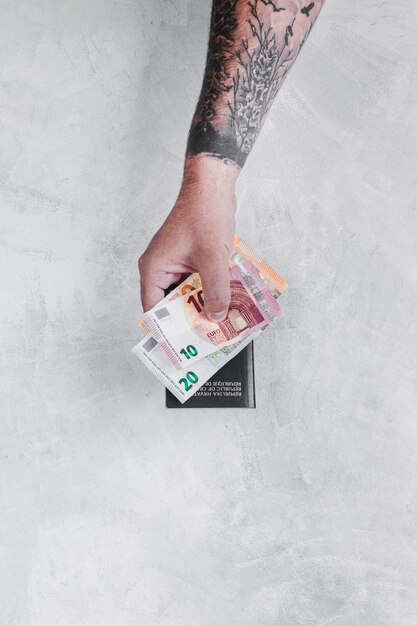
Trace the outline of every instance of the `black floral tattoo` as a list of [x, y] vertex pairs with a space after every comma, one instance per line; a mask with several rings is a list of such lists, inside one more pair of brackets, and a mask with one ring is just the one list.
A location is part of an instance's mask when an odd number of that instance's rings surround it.
[[235, 31], [238, 24], [236, 12], [236, 6], [239, 0], [215, 0], [213, 4], [211, 20], [210, 36], [205, 75], [203, 86], [189, 136], [187, 152], [193, 154], [208, 152], [218, 156], [233, 158], [236, 151], [233, 138], [229, 133], [220, 133], [214, 128], [213, 121], [216, 115], [215, 104], [221, 94], [229, 92], [233, 85], [232, 72], [229, 68], [230, 62], [234, 58]]
[[[309, 33], [314, 21], [310, 15], [316, 5], [322, 5], [324, 0], [309, 3], [294, 13], [294, 0], [213, 0], [210, 37], [205, 76], [201, 93], [188, 138], [187, 154], [192, 155], [203, 153], [230, 161], [242, 167], [255, 142], [270, 106]], [[303, 36], [294, 42], [294, 25], [298, 16], [303, 21], [301, 32]], [[274, 28], [272, 17], [275, 13], [279, 15], [279, 28]], [[242, 30], [247, 34], [242, 36]]]

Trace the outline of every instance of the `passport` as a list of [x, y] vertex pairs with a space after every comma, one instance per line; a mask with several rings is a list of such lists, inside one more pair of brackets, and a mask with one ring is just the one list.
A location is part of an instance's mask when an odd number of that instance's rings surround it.
[[188, 400], [183, 404], [176, 399], [174, 395], [166, 389], [166, 408], [256, 408], [255, 385], [254, 350], [253, 341], [248, 346], [227, 363]]

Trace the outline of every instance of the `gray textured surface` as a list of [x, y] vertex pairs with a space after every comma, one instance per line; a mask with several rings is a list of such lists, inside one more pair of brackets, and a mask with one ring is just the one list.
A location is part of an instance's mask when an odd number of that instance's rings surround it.
[[131, 354], [139, 308], [136, 258], [172, 204], [178, 190], [186, 133], [200, 84], [205, 53], [208, 1], [54, 0], [0, 1], [1, 285], [0, 558], [0, 622], [2, 626], [267, 626], [271, 625], [406, 626], [417, 625], [416, 237], [417, 82], [416, 9], [404, 0], [393, 2], [328, 0], [311, 37], [283, 89], [240, 181], [239, 232], [289, 279], [290, 288], [283, 301], [287, 317], [257, 342], [258, 407], [257, 411], [165, 411], [162, 388]]

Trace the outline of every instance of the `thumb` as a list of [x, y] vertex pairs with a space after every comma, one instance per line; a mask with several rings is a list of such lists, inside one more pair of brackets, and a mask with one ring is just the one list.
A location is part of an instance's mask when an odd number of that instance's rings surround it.
[[204, 297], [204, 306], [207, 317], [213, 321], [221, 321], [226, 317], [230, 303], [229, 255], [227, 251], [223, 252], [215, 252], [211, 251], [205, 256], [200, 264], [199, 271], [201, 278]]

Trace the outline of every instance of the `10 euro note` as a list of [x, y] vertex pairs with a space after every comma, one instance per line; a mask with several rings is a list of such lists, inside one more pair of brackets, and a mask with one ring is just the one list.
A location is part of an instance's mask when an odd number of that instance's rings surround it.
[[191, 362], [199, 360], [221, 347], [236, 343], [268, 325], [272, 319], [281, 316], [281, 308], [251, 262], [247, 260], [243, 269], [235, 265], [230, 271], [231, 301], [227, 317], [221, 322], [214, 322], [208, 319], [204, 311], [204, 303], [202, 290], [198, 289], [169, 301], [157, 305], [143, 316], [143, 322], [160, 345], [176, 369], [181, 369]]
[[[245, 263], [250, 261], [257, 270], [262, 280], [268, 287], [275, 298], [277, 298], [288, 288], [288, 283], [261, 257], [246, 243], [236, 234], [233, 244], [233, 251], [230, 261], [230, 267], [238, 266], [245, 272]], [[163, 303], [171, 301], [188, 293], [202, 288], [200, 276], [196, 271], [190, 275], [182, 282], [176, 286], [158, 304], [160, 307]], [[145, 334], [151, 332], [144, 320], [140, 319], [137, 324]]]
[[[188, 276], [185, 280], [174, 287], [164, 298], [160, 300], [156, 306], [160, 307], [167, 302], [174, 300], [179, 297], [183, 296], [190, 292], [202, 287], [200, 276], [196, 271]], [[150, 333], [150, 330], [147, 326], [144, 319], [139, 319], [137, 323], [138, 327], [145, 333]]]

